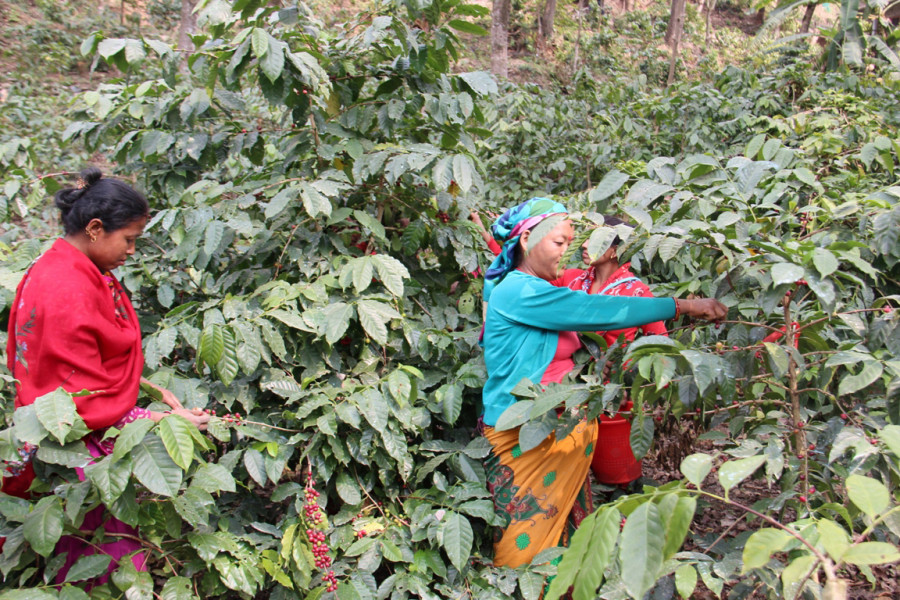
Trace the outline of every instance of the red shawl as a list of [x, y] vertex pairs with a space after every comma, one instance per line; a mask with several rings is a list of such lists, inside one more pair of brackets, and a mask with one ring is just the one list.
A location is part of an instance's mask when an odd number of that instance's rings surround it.
[[135, 406], [143, 367], [140, 330], [136, 314], [122, 287], [112, 275], [103, 275], [87, 256], [63, 239], [59, 240], [31, 266], [18, 286], [10, 316], [7, 352], [9, 369], [18, 381], [15, 407], [30, 405], [37, 398], [62, 386], [68, 393], [88, 390], [96, 393], [74, 398], [78, 412], [92, 431], [111, 426]]

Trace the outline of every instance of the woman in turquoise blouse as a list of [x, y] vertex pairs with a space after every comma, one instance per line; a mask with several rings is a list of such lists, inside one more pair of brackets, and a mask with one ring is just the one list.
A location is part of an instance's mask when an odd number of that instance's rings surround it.
[[[485, 300], [487, 306], [483, 341], [488, 378], [483, 390], [484, 434], [494, 448], [486, 461], [488, 483], [497, 513], [507, 522], [495, 539], [494, 565], [516, 567], [529, 563], [538, 552], [567, 541], [566, 521], [575, 527], [590, 511], [590, 489], [588, 476], [597, 430], [596, 421], [584, 421], [561, 441], [550, 435], [540, 446], [523, 453], [518, 445], [518, 429], [497, 432], [494, 427], [500, 415], [516, 401], [510, 391], [524, 378], [544, 384], [558, 382], [574, 367], [571, 356], [579, 346], [576, 331], [615, 330], [684, 315], [710, 320], [724, 319], [728, 309], [715, 299], [677, 300], [670, 298], [640, 298], [593, 295], [550, 284], [559, 275], [560, 261], [575, 236], [565, 206], [545, 198], [534, 198], [505, 212], [492, 227], [493, 236], [504, 247], [486, 273]], [[541, 237], [532, 239], [534, 228], [545, 219], [556, 215], [558, 222]]]

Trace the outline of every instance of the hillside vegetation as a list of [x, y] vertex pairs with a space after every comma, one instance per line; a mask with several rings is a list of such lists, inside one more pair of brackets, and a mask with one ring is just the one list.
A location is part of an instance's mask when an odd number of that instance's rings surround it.
[[[690, 4], [676, 81], [666, 88], [670, 50], [662, 43], [669, 7], [658, 2], [623, 9], [560, 5], [553, 44], [536, 50], [531, 34], [533, 3], [515, 4], [512, 80], [500, 82], [487, 71], [489, 7], [455, 0], [312, 3], [208, 0], [200, 6], [193, 54], [172, 46], [180, 19], [174, 2], [113, 3], [106, 11], [84, 3], [37, 0], [27, 5], [0, 1], [4, 74], [0, 112], [0, 305], [6, 318], [21, 274], [60, 231], [49, 197], [88, 162], [132, 182], [150, 197], [153, 213], [135, 258], [117, 271], [140, 315], [147, 377], [177, 393], [186, 406], [215, 411], [207, 436], [174, 416], [152, 426], [133, 422], [117, 433], [116, 453], [91, 464], [80, 482], [73, 468], [90, 462], [70, 395], [57, 392], [14, 412], [12, 380], [6, 370], [0, 457], [11, 462], [24, 442], [36, 444], [37, 493], [29, 500], [0, 496], [0, 599], [203, 598], [524, 598], [639, 598], [884, 598], [900, 593], [896, 572], [900, 526], [900, 243], [900, 70], [896, 31], [880, 11], [848, 0], [820, 18], [818, 38], [797, 36], [799, 13], [768, 7], [771, 20], [758, 35], [744, 5], [720, 4], [707, 51], [703, 14]], [[480, 277], [490, 258], [468, 214], [494, 214], [536, 194], [555, 196], [575, 213], [581, 242], [600, 252], [611, 243], [601, 213], [617, 213], [636, 225], [621, 251], [658, 295], [718, 297], [730, 310], [722, 325], [670, 322], [671, 335], [608, 348], [588, 344], [569, 383], [546, 391], [520, 385], [521, 400], [504, 418], [525, 448], [573, 426], [569, 409], [582, 404], [591, 416], [615, 413], [626, 392], [634, 404], [631, 443], [636, 456], [654, 456], [663, 440], [672, 469], [627, 493], [597, 485], [603, 505], [581, 525], [568, 550], [553, 548], [518, 570], [492, 567], [492, 532], [497, 523], [482, 463], [490, 448], [475, 431], [485, 370], [478, 343], [481, 322]], [[53, 551], [63, 533], [102, 542], [105, 532], [77, 532], [85, 513], [100, 505], [141, 532], [151, 571], [139, 572], [125, 559], [107, 584], [86, 588], [109, 565], [103, 555], [81, 559], [62, 586], [52, 585], [63, 559]], [[631, 366], [600, 377], [605, 361]]]

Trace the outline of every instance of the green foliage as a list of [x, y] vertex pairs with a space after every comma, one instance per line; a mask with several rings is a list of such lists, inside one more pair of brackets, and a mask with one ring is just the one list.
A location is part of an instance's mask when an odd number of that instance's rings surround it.
[[[900, 400], [897, 307], [900, 209], [897, 87], [877, 81], [883, 72], [821, 74], [785, 50], [759, 69], [729, 67], [709, 83], [683, 84], [663, 94], [638, 81], [603, 83], [582, 70], [564, 95], [528, 86], [502, 89], [484, 72], [452, 73], [462, 42], [486, 9], [452, 0], [423, 4], [387, 1], [342, 26], [327, 27], [303, 4], [275, 8], [259, 0], [207, 1], [197, 11], [203, 31], [183, 73], [178, 52], [158, 39], [92, 34], [81, 50], [124, 74], [76, 97], [60, 142], [108, 157], [151, 198], [154, 210], [138, 260], [119, 270], [142, 318], [146, 370], [188, 406], [218, 411], [204, 435], [180, 417], [130, 423], [117, 433], [114, 454], [92, 462], [81, 439], [86, 431], [67, 393], [56, 392], [10, 415], [12, 426], [0, 433], [0, 455], [11, 460], [22, 442], [36, 443], [40, 497], [0, 500], [1, 573], [32, 598], [77, 596], [77, 587], [51, 588], [55, 542], [100, 503], [147, 539], [152, 576], [123, 560], [108, 584], [91, 589], [90, 597], [322, 597], [327, 593], [311, 550], [311, 531], [327, 535], [340, 598], [537, 597], [562, 595], [572, 585], [578, 599], [611, 593], [639, 598], [655, 587], [690, 597], [700, 581], [715, 593], [758, 586], [776, 598], [815, 584], [807, 571], [896, 561]], [[632, 446], [642, 455], [653, 441], [653, 413], [698, 420], [717, 440], [718, 455], [689, 455], [680, 466], [686, 480], [623, 497], [587, 517], [566, 553], [552, 548], [518, 571], [490, 567], [493, 510], [482, 463], [490, 448], [473, 430], [485, 373], [476, 343], [481, 324], [474, 270], [489, 260], [464, 215], [514, 204], [534, 193], [560, 195], [591, 230], [602, 212], [618, 212], [638, 226], [619, 249], [661, 294], [717, 296], [731, 308], [723, 328], [677, 323], [670, 338], [648, 338], [596, 352], [599, 362], [629, 360], [608, 383], [587, 368], [569, 385], [516, 388], [522, 397], [497, 426], [519, 427], [523, 449], [575, 425], [570, 409], [585, 405], [590, 416], [614, 411], [624, 389], [636, 404]], [[37, 177], [54, 153], [26, 138], [3, 139], [5, 237], [0, 297], [8, 307], [17, 280], [56, 229], [42, 220], [48, 195], [65, 182], [64, 176]], [[776, 493], [751, 508], [769, 519], [755, 533], [721, 541], [692, 537], [696, 552], [680, 552], [701, 499], [734, 504], [733, 492], [751, 477], [766, 478]], [[305, 484], [312, 476], [326, 520], [309, 522]], [[107, 567], [97, 558], [74, 566], [68, 581], [86, 581]], [[603, 251], [611, 237], [583, 232], [592, 253]]]

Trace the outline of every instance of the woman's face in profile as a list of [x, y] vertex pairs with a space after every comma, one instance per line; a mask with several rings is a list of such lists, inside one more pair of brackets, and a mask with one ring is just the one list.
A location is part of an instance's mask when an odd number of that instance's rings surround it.
[[142, 233], [147, 221], [147, 217], [142, 217], [117, 230], [110, 232], [101, 229], [96, 241], [87, 245], [87, 256], [96, 265], [101, 272], [111, 271], [124, 264], [128, 257], [135, 253], [135, 241]]
[[[574, 231], [570, 220], [563, 220], [552, 229], [535, 245], [524, 253], [524, 257], [519, 268], [523, 271], [549, 281], [553, 280], [558, 277], [561, 258], [566, 252], [574, 237]], [[521, 242], [527, 250], [531, 230], [522, 234]]]
[[616, 246], [612, 246], [592, 261], [588, 249], [589, 240], [582, 245], [582, 259], [585, 265], [592, 267], [598, 267], [617, 258], [616, 250]]

